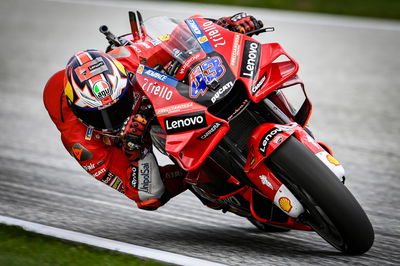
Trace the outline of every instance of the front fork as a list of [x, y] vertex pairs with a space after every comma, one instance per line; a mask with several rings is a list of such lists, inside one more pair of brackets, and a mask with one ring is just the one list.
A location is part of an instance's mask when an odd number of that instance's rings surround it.
[[[337, 160], [320, 146], [301, 126], [293, 122], [286, 124], [280, 124], [266, 123], [258, 126], [252, 133], [249, 142], [249, 151], [244, 170], [248, 177], [264, 196], [274, 202], [274, 204], [290, 217], [295, 218], [299, 217], [304, 211], [303, 206], [292, 193], [271, 171], [264, 162], [268, 157], [272, 153], [290, 137], [294, 136], [319, 158], [324, 164], [334, 172], [339, 179], [344, 178], [344, 169]], [[260, 220], [256, 215], [255, 216], [256, 219]]]

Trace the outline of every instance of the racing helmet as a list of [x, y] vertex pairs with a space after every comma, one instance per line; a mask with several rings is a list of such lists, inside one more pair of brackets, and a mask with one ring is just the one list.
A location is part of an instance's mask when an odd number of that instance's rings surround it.
[[81, 122], [99, 132], [103, 133], [114, 134], [118, 132], [127, 118], [131, 115], [134, 101], [131, 86], [128, 80], [127, 73], [123, 65], [111, 56], [103, 52], [96, 50], [87, 50], [74, 54], [68, 62], [66, 69], [66, 83], [64, 91], [69, 106], [73, 112]]

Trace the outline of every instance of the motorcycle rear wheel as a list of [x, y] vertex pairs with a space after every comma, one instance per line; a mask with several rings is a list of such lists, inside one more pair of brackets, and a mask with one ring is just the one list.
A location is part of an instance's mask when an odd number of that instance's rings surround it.
[[373, 228], [366, 214], [352, 194], [326, 166], [311, 152], [300, 142], [296, 138], [292, 136], [275, 151], [270, 156], [266, 161], [267, 165], [282, 182], [287, 186], [303, 205], [307, 211], [299, 217], [301, 221], [309, 225], [324, 239], [333, 246], [344, 253], [357, 255], [362, 254], [369, 250], [374, 241], [374, 233]]

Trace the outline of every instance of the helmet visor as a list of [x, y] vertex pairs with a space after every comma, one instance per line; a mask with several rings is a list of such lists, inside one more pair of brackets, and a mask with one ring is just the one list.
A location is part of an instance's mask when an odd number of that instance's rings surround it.
[[128, 88], [128, 85], [123, 92], [113, 103], [106, 107], [101, 109], [97, 108], [83, 108], [76, 106], [72, 106], [72, 109], [75, 114], [81, 121], [87, 125], [92, 127], [97, 130], [107, 133], [119, 131], [122, 126], [125, 120], [131, 115], [133, 107], [134, 99], [133, 100], [132, 90]]

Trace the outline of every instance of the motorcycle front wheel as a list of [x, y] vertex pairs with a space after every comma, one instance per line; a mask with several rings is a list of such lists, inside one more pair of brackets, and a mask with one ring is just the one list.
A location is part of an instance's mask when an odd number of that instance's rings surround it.
[[339, 180], [329, 168], [322, 163], [319, 159], [298, 140], [292, 136], [268, 157], [265, 163], [274, 173], [292, 192], [303, 205], [306, 211], [298, 218], [303, 222], [309, 225], [324, 239], [333, 246], [344, 253], [357, 255], [362, 254], [369, 250], [374, 241], [374, 233], [373, 228], [366, 214], [352, 194]]

